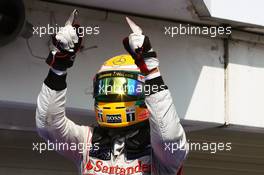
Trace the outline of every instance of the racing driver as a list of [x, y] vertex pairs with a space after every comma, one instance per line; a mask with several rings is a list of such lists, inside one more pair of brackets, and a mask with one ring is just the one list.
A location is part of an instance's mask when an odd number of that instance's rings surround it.
[[108, 174], [121, 175], [145, 175], [149, 174], [162, 175], [183, 175], [182, 166], [188, 152], [186, 139], [184, 130], [179, 121], [171, 95], [161, 76], [159, 69], [159, 61], [155, 52], [152, 48], [148, 37], [142, 34], [142, 30], [134, 22], [127, 18], [127, 20], [133, 32], [123, 40], [123, 44], [126, 50], [129, 54], [125, 54], [114, 57], [106, 61], [94, 78], [94, 88], [95, 110], [96, 118], [98, 125], [94, 127], [78, 125], [66, 117], [65, 113], [67, 68], [72, 67], [75, 57], [81, 46], [82, 39], [76, 29], [80, 26], [73, 23], [66, 22], [65, 26], [53, 38], [54, 49], [49, 54], [46, 62], [50, 67], [49, 72], [43, 84], [37, 100], [36, 119], [36, 124], [38, 132], [44, 139], [50, 142], [56, 142], [68, 144], [83, 144], [82, 151], [78, 149], [70, 149], [56, 150], [71, 159], [77, 164], [79, 170], [79, 174], [88, 175], [104, 175]]

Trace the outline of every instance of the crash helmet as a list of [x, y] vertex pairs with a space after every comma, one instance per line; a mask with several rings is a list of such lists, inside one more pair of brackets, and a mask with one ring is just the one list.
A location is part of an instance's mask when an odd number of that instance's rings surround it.
[[136, 65], [133, 58], [130, 55], [125, 54], [116, 56], [105, 61], [96, 75], [94, 79], [93, 87], [94, 91], [93, 96], [94, 94], [95, 103], [94, 108], [95, 106], [96, 119], [98, 123], [101, 127], [116, 128], [126, 127], [134, 125], [144, 121], [148, 120], [149, 116], [149, 112], [146, 106], [145, 101], [144, 84], [145, 76], [141, 73], [139, 69]]

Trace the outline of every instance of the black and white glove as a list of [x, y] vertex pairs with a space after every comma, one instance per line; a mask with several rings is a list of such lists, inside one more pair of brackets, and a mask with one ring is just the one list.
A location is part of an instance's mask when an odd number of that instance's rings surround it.
[[153, 51], [150, 41], [148, 37], [148, 36], [143, 35], [142, 32], [141, 28], [138, 26], [131, 20], [127, 17], [127, 21], [131, 28], [133, 32], [127, 37], [123, 40], [123, 44], [128, 53], [134, 58], [135, 62], [135, 64], [140, 68], [141, 72], [147, 75], [159, 66], [159, 60], [155, 57], [157, 57], [156, 52]]
[[131, 34], [123, 40], [123, 44], [128, 53], [134, 58], [136, 66], [137, 65], [141, 71], [141, 72], [145, 74], [145, 84], [150, 86], [151, 87], [149, 92], [145, 92], [145, 95], [151, 95], [163, 90], [168, 89], [169, 88], [165, 85], [158, 68], [159, 64], [159, 60], [157, 58], [156, 52], [153, 51], [150, 41], [148, 37], [142, 34], [142, 32], [141, 28], [134, 23], [134, 22], [127, 17], [127, 21], [129, 25], [133, 32], [132, 34]]
[[74, 24], [74, 22], [75, 16], [77, 12], [75, 9], [67, 21], [64, 27], [62, 27], [58, 33], [54, 36], [52, 36], [52, 40], [53, 44], [56, 48], [50, 52], [46, 60], [46, 63], [50, 66], [50, 70], [49, 73], [44, 82], [47, 86], [54, 90], [58, 90], [56, 91], [62, 90], [66, 88], [66, 72], [68, 68], [72, 67], [76, 56], [76, 53], [80, 50], [81, 46], [82, 38], [77, 32], [79, 27], [81, 27], [77, 24]]
[[82, 38], [78, 35], [77, 30], [79, 26], [79, 25], [74, 24], [76, 25], [67, 25], [60, 30], [56, 35], [52, 37], [53, 44], [56, 48], [55, 50], [51, 51], [50, 52], [47, 59], [46, 58], [46, 63], [50, 66], [55, 73], [61, 71], [61, 72], [65, 72], [68, 67], [69, 69], [73, 65], [76, 54], [79, 50], [81, 46]]

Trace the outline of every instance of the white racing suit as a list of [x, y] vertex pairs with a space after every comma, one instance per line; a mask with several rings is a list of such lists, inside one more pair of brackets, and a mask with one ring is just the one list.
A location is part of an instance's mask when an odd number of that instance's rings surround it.
[[[125, 152], [125, 143], [123, 138], [116, 138], [114, 142], [112, 142], [112, 150], [107, 157], [110, 159], [106, 159], [90, 155], [90, 147], [84, 146], [82, 151], [73, 146], [65, 149], [56, 150], [73, 161], [77, 164], [80, 174], [93, 175], [101, 175], [110, 174], [129, 175], [127, 174], [140, 175], [152, 174], [159, 175], [171, 175], [182, 174], [182, 164], [188, 153], [186, 139], [184, 131], [179, 121], [171, 95], [168, 89], [166, 89], [147, 96], [145, 100], [147, 106], [151, 114], [149, 121], [150, 133], [150, 147], [146, 146], [145, 149], [150, 149], [149, 153], [144, 154], [128, 159]], [[49, 142], [76, 145], [81, 143], [89, 145], [92, 145], [93, 131], [94, 129], [88, 126], [81, 126], [76, 124], [65, 116], [66, 90], [67, 92], [65, 80], [66, 76], [63, 79], [50, 71], [50, 72], [43, 85], [37, 100], [36, 123], [38, 133]], [[65, 84], [62, 88], [56, 88], [58, 82]], [[159, 80], [163, 80], [158, 76]]]

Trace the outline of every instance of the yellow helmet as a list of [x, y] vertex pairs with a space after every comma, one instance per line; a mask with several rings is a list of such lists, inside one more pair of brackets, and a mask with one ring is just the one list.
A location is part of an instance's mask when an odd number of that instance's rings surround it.
[[96, 119], [99, 125], [103, 127], [109, 127], [114, 128], [125, 127], [133, 125], [144, 121], [149, 118], [149, 112], [144, 102], [145, 98], [144, 89], [144, 75], [140, 73], [140, 71], [134, 62], [134, 59], [130, 55], [125, 54], [119, 55], [109, 59], [103, 64], [99, 71], [96, 75], [94, 81], [94, 91], [95, 105]]

